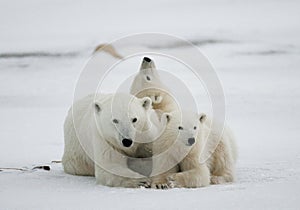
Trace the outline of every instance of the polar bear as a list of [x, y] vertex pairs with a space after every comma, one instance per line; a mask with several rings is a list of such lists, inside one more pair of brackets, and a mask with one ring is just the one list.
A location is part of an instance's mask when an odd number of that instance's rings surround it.
[[171, 112], [178, 109], [178, 105], [174, 97], [170, 91], [162, 82], [158, 73], [155, 66], [154, 61], [147, 57], [144, 57], [142, 62], [138, 73], [135, 77], [131, 86], [130, 91], [131, 94], [139, 98], [146, 97], [146, 96], [152, 98], [152, 103], [153, 109], [160, 110], [163, 112]]
[[[205, 114], [194, 114], [188, 111], [184, 111], [183, 113], [177, 112], [173, 113], [168, 117], [170, 122], [167, 127], [174, 132], [167, 132], [169, 137], [172, 138], [169, 133], [176, 134], [178, 139], [168, 148], [168, 152], [164, 155], [158, 158], [154, 158], [154, 170], [161, 170], [167, 168], [177, 162], [178, 163], [177, 167], [159, 175], [152, 177], [151, 187], [156, 188], [161, 188], [186, 187], [190, 188], [207, 186], [210, 184], [220, 184], [234, 181], [235, 164], [237, 156], [237, 151], [233, 134], [228, 127], [225, 127], [220, 139], [219, 139], [216, 131], [209, 126], [209, 123]], [[166, 149], [165, 145], [170, 145], [169, 143], [162, 140], [153, 144], [154, 156], [159, 152]], [[204, 157], [210, 157], [205, 161], [200, 161]], [[181, 119], [179, 116], [181, 114]]]
[[117, 93], [115, 94], [100, 94], [88, 96], [76, 102], [69, 111], [64, 124], [65, 146], [62, 162], [65, 172], [70, 174], [79, 175], [95, 175], [97, 183], [108, 186], [119, 187], [138, 187], [148, 180], [144, 176], [132, 170], [127, 167], [127, 157], [134, 156], [138, 147], [134, 140], [139, 137], [138, 133], [142, 133], [151, 127], [149, 120], [149, 114], [151, 114], [151, 99], [147, 97], [140, 99], [128, 94]]
[[154, 175], [151, 179], [151, 187], [161, 189], [177, 187], [184, 187], [191, 188], [208, 186], [210, 182], [210, 173], [206, 163], [200, 164], [200, 155], [203, 150], [204, 132], [204, 124], [206, 117], [205, 113], [199, 115], [186, 111], [181, 112], [178, 111], [167, 114], [168, 122], [165, 133], [158, 140], [153, 143], [153, 168], [152, 175]]

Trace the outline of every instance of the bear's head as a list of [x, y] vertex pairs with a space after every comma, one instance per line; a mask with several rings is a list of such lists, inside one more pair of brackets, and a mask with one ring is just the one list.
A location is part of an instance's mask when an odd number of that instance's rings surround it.
[[[200, 114], [195, 114], [191, 112], [187, 111], [183, 111], [185, 112], [175, 112], [176, 117], [174, 117], [174, 114], [170, 114], [169, 117], [170, 122], [169, 125], [173, 127], [172, 128], [177, 134], [177, 140], [181, 143], [187, 148], [194, 146], [197, 142], [197, 136], [202, 134], [200, 133], [203, 132], [203, 125], [206, 119], [206, 115], [202, 113]], [[181, 117], [178, 116], [181, 115]]]
[[152, 171], [153, 176], [164, 173], [174, 167], [184, 159], [188, 155], [192, 153], [196, 155], [200, 155], [199, 149], [202, 150], [202, 141], [200, 135], [204, 130], [203, 128], [205, 120], [205, 115], [201, 114], [199, 115], [189, 111], [173, 111], [175, 112], [165, 113], [162, 115], [162, 119], [167, 121], [165, 130], [159, 139], [153, 142], [153, 147], [152, 158], [154, 167]]
[[111, 145], [124, 151], [128, 150], [129, 151], [134, 145], [135, 140], [137, 132], [141, 132], [147, 128], [149, 121], [149, 115], [151, 108], [151, 99], [147, 97], [140, 99], [128, 94], [117, 93], [113, 97], [106, 101], [101, 101], [99, 102], [95, 101], [94, 105], [95, 113], [95, 117], [98, 130], [101, 134], [104, 139]]
[[136, 94], [137, 93], [141, 90], [145, 88], [154, 87], [160, 86], [161, 82], [160, 77], [157, 71], [155, 66], [154, 61], [147, 57], [144, 57], [141, 64], [140, 69], [137, 75], [136, 75], [132, 84], [131, 87], [132, 94]]
[[166, 88], [161, 81], [160, 77], [154, 63], [154, 61], [147, 57], [144, 57], [140, 67], [139, 73], [135, 76], [133, 83], [132, 82], [130, 93], [137, 96], [138, 97], [143, 97], [147, 96], [151, 98], [153, 104], [158, 104], [162, 102], [164, 92], [167, 92]]

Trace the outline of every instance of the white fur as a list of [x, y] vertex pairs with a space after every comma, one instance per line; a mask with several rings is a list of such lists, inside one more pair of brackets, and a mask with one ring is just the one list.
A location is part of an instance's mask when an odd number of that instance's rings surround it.
[[235, 165], [237, 157], [237, 148], [234, 136], [232, 132], [229, 127], [225, 125], [221, 138], [219, 138], [214, 128], [210, 128], [207, 123], [205, 126], [205, 135], [207, 138], [207, 142], [205, 146], [203, 155], [202, 159], [209, 157], [207, 160], [201, 160], [206, 162], [210, 170], [211, 176], [211, 184], [222, 184], [228, 182], [233, 182], [235, 179]]
[[135, 77], [133, 82], [131, 86], [130, 93], [134, 95], [139, 98], [146, 97], [150, 97], [152, 100], [152, 104], [153, 108], [157, 110], [161, 110], [164, 112], [170, 112], [178, 110], [178, 106], [172, 94], [168, 88], [163, 84], [159, 75], [157, 71], [153, 59], [149, 63], [143, 59], [140, 69], [138, 73]]
[[[234, 181], [235, 165], [237, 154], [237, 150], [234, 137], [228, 127], [225, 128], [221, 137], [220, 142], [216, 132], [208, 127], [209, 122], [206, 122], [197, 138], [197, 142], [203, 141], [202, 142], [202, 146], [197, 145], [191, 154], [199, 157], [200, 151], [204, 150], [200, 157], [209, 157], [203, 165], [202, 171], [207, 171], [208, 166], [211, 176], [210, 183], [216, 184]], [[165, 85], [161, 81], [160, 77], [156, 69], [153, 61], [147, 63], [144, 59], [141, 65], [139, 73], [136, 76], [131, 87], [131, 93], [139, 97], [149, 96], [153, 101], [153, 108], [165, 112], [177, 112], [178, 108], [176, 102], [169, 92]], [[174, 130], [169, 130], [175, 126], [170, 123], [162, 136], [155, 142], [153, 144], [144, 146], [144, 152], [146, 147], [153, 147], [152, 155], [154, 156], [169, 147], [174, 143], [174, 137], [178, 133]], [[175, 157], [182, 148], [179, 146], [171, 153], [165, 157], [165, 160], [153, 158], [153, 168], [152, 175], [161, 170], [165, 165], [160, 163], [164, 162], [169, 166], [180, 160]], [[172, 168], [163, 175], [157, 176], [152, 179], [152, 187], [158, 186], [161, 187], [165, 186], [164, 179], [162, 178], [179, 169]], [[200, 184], [191, 180], [198, 178], [190, 175], [188, 179], [183, 179], [185, 184], [180, 183], [178, 186], [183, 186], [190, 187], [203, 185], [203, 186], [207, 185], [207, 175], [204, 182]], [[189, 154], [183, 164], [193, 163], [195, 158], [190, 158]], [[186, 125], [194, 121], [195, 116], [186, 115], [191, 117], [185, 121]], [[173, 175], [170, 180], [177, 182]], [[207, 143], [204, 147], [203, 142], [204, 140]], [[139, 150], [143, 151], [143, 146]], [[186, 167], [187, 170], [190, 167]], [[190, 182], [187, 181], [189, 178]]]
[[[139, 131], [143, 132], [147, 130], [152, 129], [149, 133], [157, 132], [156, 126], [151, 126], [150, 117], [151, 113], [151, 100], [148, 98], [139, 99], [133, 96], [125, 94], [105, 95], [88, 96], [76, 102], [69, 111], [65, 121], [64, 129], [65, 137], [65, 149], [62, 162], [66, 173], [77, 175], [95, 175], [97, 183], [108, 186], [129, 187], [138, 187], [147, 180], [143, 175], [133, 171], [127, 167], [127, 156], [135, 156], [139, 143], [134, 142], [139, 138]], [[133, 139], [134, 143], [131, 147], [124, 147], [121, 142], [123, 138]], [[134, 117], [138, 119], [136, 123], [131, 122]], [[111, 120], [118, 119], [117, 125]]]
[[[170, 114], [170, 119], [165, 132], [159, 140], [155, 142], [153, 147], [154, 161], [154, 169], [152, 173], [156, 175], [152, 179], [151, 187], [156, 188], [185, 187], [192, 188], [201, 187], [209, 185], [210, 176], [208, 166], [207, 168], [206, 163], [200, 164], [200, 155], [203, 148], [202, 142], [204, 137], [203, 127], [204, 123], [200, 121], [198, 115], [187, 112], [182, 113], [177, 111]], [[195, 143], [191, 145], [187, 142], [189, 138], [195, 138]], [[156, 174], [165, 169], [170, 169], [164, 173], [157, 175]], [[155, 155], [160, 154], [165, 151], [164, 155], [155, 157]], [[180, 125], [183, 129], [178, 129]]]
[[[225, 128], [221, 136], [220, 141], [217, 137], [217, 133], [214, 129], [210, 129], [206, 120], [206, 116], [202, 114], [198, 115], [185, 111], [180, 119], [181, 112], [172, 112], [166, 131], [158, 141], [154, 142], [153, 149], [154, 163], [152, 174], [156, 175], [152, 179], [151, 187], [156, 188], [185, 187], [192, 188], [206, 186], [210, 184], [220, 184], [234, 181], [235, 177], [235, 164], [237, 156], [237, 149], [235, 144], [235, 140], [232, 133], [228, 127]], [[193, 137], [196, 140], [194, 145], [190, 146], [188, 144], [188, 139]], [[165, 155], [157, 158], [154, 156], [168, 149], [170, 150]], [[169, 169], [164, 173], [158, 175], [155, 174], [166, 168]], [[202, 162], [201, 157], [209, 157], [206, 161]], [[177, 135], [177, 140], [173, 141], [170, 139], [175, 139]], [[183, 129], [179, 130], [179, 125]], [[184, 154], [184, 158], [182, 159], [183, 156], [179, 154]], [[195, 126], [197, 130], [193, 130]], [[169, 166], [174, 166], [173, 169]], [[173, 165], [179, 163], [175, 166]]]

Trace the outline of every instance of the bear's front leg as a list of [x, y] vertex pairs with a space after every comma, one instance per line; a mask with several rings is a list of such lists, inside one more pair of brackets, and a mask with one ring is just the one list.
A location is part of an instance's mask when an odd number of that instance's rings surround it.
[[142, 186], [146, 187], [150, 187], [150, 181], [147, 177], [132, 170], [128, 168], [127, 161], [127, 156], [123, 155], [112, 149], [104, 142], [102, 145], [96, 145], [94, 150], [95, 164], [95, 175], [97, 183], [102, 185], [115, 187], [137, 188]]
[[168, 183], [168, 177], [173, 174], [174, 174], [179, 171], [179, 170], [178, 166], [175, 166], [168, 171], [158, 175], [151, 177], [151, 188], [158, 189], [168, 189], [173, 188], [172, 184], [171, 186], [169, 181]]
[[194, 188], [208, 186], [210, 183], [210, 175], [208, 167], [204, 164], [200, 165], [195, 168], [187, 171], [176, 173], [173, 174], [168, 177], [168, 185], [174, 187], [179, 188], [183, 187], [190, 188]]
[[171, 187], [173, 186], [169, 185], [168, 180], [168, 175], [170, 174], [164, 174], [156, 176], [152, 178], [151, 179], [151, 188], [158, 189], [166, 189], [173, 188]]
[[[95, 171], [96, 180], [97, 184], [100, 184], [105, 186], [116, 187], [135, 188], [143, 187], [148, 188], [150, 187], [150, 179], [146, 177], [144, 178], [133, 178], [122, 176], [120, 176], [116, 174], [111, 173], [105, 170], [98, 166], [96, 166]], [[140, 176], [140, 174], [139, 174], [137, 174], [133, 177]], [[135, 172], [131, 171], [133, 172], [131, 173], [137, 173]]]

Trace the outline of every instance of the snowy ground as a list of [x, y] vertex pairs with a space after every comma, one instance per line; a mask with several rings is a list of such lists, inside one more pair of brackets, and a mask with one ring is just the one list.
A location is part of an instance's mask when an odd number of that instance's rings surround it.
[[[300, 1], [220, 1], [153, 1], [145, 3], [136, 0], [130, 4], [118, 5], [109, 1], [47, 1], [42, 3], [36, 0], [23, 1], [1, 0], [0, 5], [0, 136], [1, 142], [0, 167], [24, 167], [30, 168], [36, 165], [51, 165], [52, 171], [0, 171], [0, 209], [82, 209], [88, 207], [92, 209], [167, 209], [200, 209], [300, 209], [300, 202], [297, 195], [300, 191], [300, 113], [298, 109], [300, 105], [300, 33], [299, 14]], [[63, 151], [63, 134], [62, 125], [67, 110], [71, 103], [75, 85], [81, 71], [96, 44], [110, 41], [130, 33], [149, 32], [172, 33], [193, 41], [208, 57], [215, 67], [225, 90], [227, 119], [236, 134], [239, 147], [239, 158], [237, 166], [237, 181], [233, 184], [206, 187], [201, 189], [174, 189], [165, 191], [142, 189], [121, 189], [96, 186], [94, 178], [72, 176], [64, 174], [60, 164], [51, 164], [51, 161], [60, 159]], [[184, 51], [183, 47], [165, 46], [175, 51]]]

